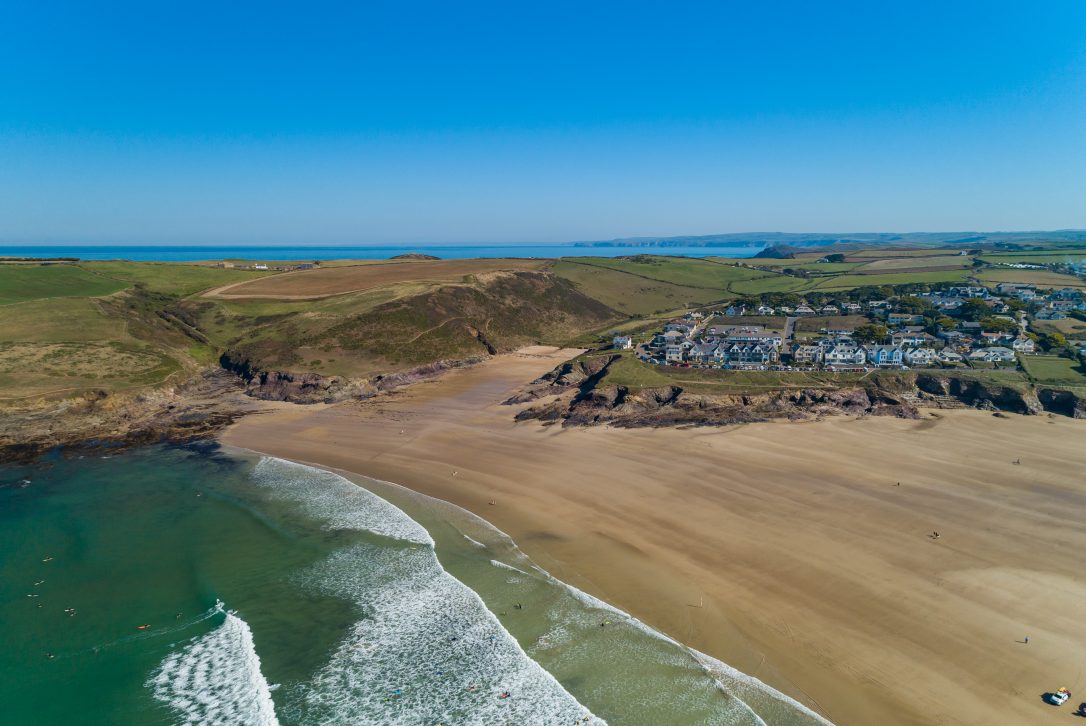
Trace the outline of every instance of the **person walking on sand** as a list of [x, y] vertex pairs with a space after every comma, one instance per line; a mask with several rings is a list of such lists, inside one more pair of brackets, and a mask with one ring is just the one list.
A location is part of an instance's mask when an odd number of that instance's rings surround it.
[[1024, 644], [1029, 644], [1030, 640], [1029, 636], [1027, 635], [1028, 636], [1024, 636]]

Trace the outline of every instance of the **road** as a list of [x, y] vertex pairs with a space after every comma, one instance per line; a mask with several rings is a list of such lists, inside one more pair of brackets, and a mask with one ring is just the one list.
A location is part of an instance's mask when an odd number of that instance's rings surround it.
[[798, 318], [796, 317], [787, 317], [785, 323], [783, 334], [782, 346], [782, 350], [788, 350], [792, 342], [795, 324]]

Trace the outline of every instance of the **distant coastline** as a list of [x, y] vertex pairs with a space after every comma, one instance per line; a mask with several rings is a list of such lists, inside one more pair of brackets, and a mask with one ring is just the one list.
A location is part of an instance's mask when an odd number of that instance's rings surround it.
[[[590, 254], [594, 256], [613, 257], [629, 254], [632, 246], [605, 243], [597, 248], [592, 242], [543, 245], [471, 245], [327, 246], [275, 245], [261, 246], [240, 245], [218, 246], [128, 245], [0, 246], [0, 257], [35, 258], [77, 258], [81, 260], [120, 260], [152, 262], [188, 262], [204, 260], [305, 260], [388, 259], [408, 253], [426, 254], [445, 259], [502, 258], [553, 258]], [[652, 247], [672, 256], [704, 256], [708, 254], [730, 257], [753, 257], [766, 245], [655, 245], [646, 243], [636, 247], [642, 250]], [[585, 244], [593, 244], [590, 253], [586, 252]]]

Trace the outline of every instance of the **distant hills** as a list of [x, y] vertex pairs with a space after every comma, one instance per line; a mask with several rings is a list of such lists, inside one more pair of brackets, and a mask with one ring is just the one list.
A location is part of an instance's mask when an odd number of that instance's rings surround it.
[[823, 247], [842, 244], [855, 245], [943, 246], [957, 244], [985, 244], [990, 245], [1064, 242], [1064, 243], [1086, 242], [1086, 230], [1056, 230], [1050, 231], [1003, 232], [820, 233], [737, 233], [691, 236], [622, 238], [600, 241], [584, 241], [573, 243], [578, 247], [629, 247], [633, 248], [656, 247], [762, 247], [777, 246], [800, 247]]

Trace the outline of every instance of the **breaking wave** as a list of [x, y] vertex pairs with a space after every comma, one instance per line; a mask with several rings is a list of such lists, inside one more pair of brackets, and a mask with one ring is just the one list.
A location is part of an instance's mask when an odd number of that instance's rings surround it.
[[[224, 622], [211, 632], [193, 639], [181, 650], [166, 657], [156, 672], [147, 683], [156, 699], [170, 707], [175, 713], [180, 724], [228, 726], [247, 723], [256, 726], [278, 726], [271, 694], [271, 688], [263, 676], [249, 626], [233, 612], [226, 612]], [[217, 611], [223, 612], [220, 602]]]
[[521, 648], [477, 594], [441, 568], [428, 532], [394, 505], [335, 473], [269, 457], [261, 460], [254, 472], [254, 482], [274, 488], [276, 496], [296, 501], [310, 514], [320, 517], [330, 528], [363, 530], [399, 540], [391, 545], [383, 541], [354, 543], [297, 576], [305, 588], [354, 602], [364, 614], [310, 682], [293, 685], [283, 699], [282, 716], [291, 722], [331, 724], [379, 723], [538, 724], [601, 723]]

